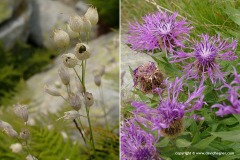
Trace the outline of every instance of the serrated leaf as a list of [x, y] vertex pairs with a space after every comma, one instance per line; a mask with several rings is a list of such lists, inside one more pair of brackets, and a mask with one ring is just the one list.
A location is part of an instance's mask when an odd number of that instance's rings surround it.
[[232, 131], [218, 132], [209, 132], [213, 135], [219, 137], [223, 140], [234, 142], [240, 142], [240, 130], [234, 130]]
[[204, 139], [201, 140], [201, 141], [194, 145], [194, 147], [201, 149], [203, 149], [207, 147], [217, 136], [211, 136], [209, 137], [208, 137]]
[[176, 142], [176, 146], [180, 148], [183, 147], [189, 147], [191, 144], [192, 143], [184, 139], [177, 139]]

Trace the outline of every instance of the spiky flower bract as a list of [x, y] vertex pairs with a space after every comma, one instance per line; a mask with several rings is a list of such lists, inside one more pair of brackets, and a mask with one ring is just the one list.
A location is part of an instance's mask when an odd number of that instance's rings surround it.
[[133, 77], [134, 87], [138, 88], [140, 90], [145, 93], [153, 93], [153, 90], [157, 88], [161, 88], [163, 80], [163, 75], [157, 67], [154, 62], [149, 62], [145, 64], [140, 66], [133, 70]]
[[183, 41], [187, 40], [189, 36], [189, 31], [192, 29], [185, 20], [177, 20], [176, 16], [177, 18], [178, 13], [171, 14], [171, 15], [166, 12], [160, 13], [162, 12], [158, 12], [154, 14], [149, 14], [142, 18], [143, 22], [140, 24], [140, 23], [136, 21], [135, 23], [130, 23], [129, 31], [129, 35], [127, 38], [127, 43], [130, 44], [132, 49], [138, 51], [152, 51], [161, 49], [161, 50], [173, 52], [176, 47], [184, 47]]
[[240, 96], [239, 92], [240, 88], [240, 76], [237, 72], [235, 67], [234, 70], [234, 80], [229, 84], [225, 84], [220, 88], [226, 88], [228, 89], [226, 93], [227, 93], [227, 98], [229, 102], [229, 104], [224, 103], [222, 104], [215, 104], [210, 108], [218, 108], [218, 111], [216, 113], [217, 116], [219, 116], [223, 117], [224, 115], [233, 114], [240, 114]]
[[173, 60], [170, 62], [181, 62], [187, 60], [185, 59], [189, 59], [193, 60], [189, 63], [189, 62], [184, 63], [187, 65], [183, 65], [184, 71], [188, 78], [193, 78], [195, 79], [204, 78], [205, 74], [209, 74], [208, 75], [213, 84], [215, 84], [217, 80], [219, 80], [223, 82], [225, 82], [224, 78], [224, 74], [221, 70], [221, 68], [219, 64], [220, 61], [231, 61], [236, 59], [238, 57], [234, 55], [234, 54], [236, 47], [237, 42], [233, 39], [232, 43], [228, 43], [228, 40], [221, 40], [220, 35], [211, 37], [207, 34], [203, 34], [201, 35], [200, 36], [200, 41], [195, 43], [193, 47], [193, 52], [189, 53], [185, 53], [184, 51], [180, 51], [176, 54], [172, 56]]
[[156, 158], [154, 158], [156, 155], [156, 149], [154, 146], [154, 139], [153, 135], [142, 130], [138, 125], [134, 123], [134, 119], [130, 119], [132, 120], [126, 120], [122, 126], [121, 127], [121, 160], [151, 160]]
[[[202, 94], [206, 86], [203, 86], [203, 82], [200, 83], [199, 87], [195, 86], [195, 90], [191, 93], [188, 90], [188, 96], [186, 101], [179, 101], [179, 95], [181, 91], [182, 93], [184, 83], [183, 82], [183, 77], [181, 78], [176, 78], [175, 81], [171, 82], [167, 80], [163, 83], [166, 85], [166, 90], [167, 96], [162, 96], [162, 89], [158, 89], [159, 93], [160, 102], [156, 108], [152, 108], [143, 103], [137, 102], [132, 102], [132, 106], [136, 108], [134, 115], [137, 121], [152, 130], [166, 131], [166, 133], [170, 132], [165, 129], [169, 129], [175, 126], [179, 127], [174, 131], [170, 133], [173, 133], [179, 135], [182, 130], [181, 122], [187, 112], [192, 112], [192, 111], [201, 109], [205, 102], [203, 101], [204, 95]], [[201, 117], [195, 115], [192, 115], [193, 118], [197, 119]], [[175, 135], [169, 135], [169, 137], [175, 137]]]

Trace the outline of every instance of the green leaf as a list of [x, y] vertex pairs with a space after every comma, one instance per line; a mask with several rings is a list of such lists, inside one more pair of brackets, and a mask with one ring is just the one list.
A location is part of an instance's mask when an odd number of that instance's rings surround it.
[[208, 137], [204, 139], [201, 140], [201, 141], [194, 145], [194, 147], [201, 149], [205, 149], [217, 136], [212, 136]]
[[228, 118], [226, 118], [223, 120], [219, 122], [226, 125], [232, 125], [239, 122], [238, 121], [236, 118], [232, 117]]
[[161, 141], [156, 144], [156, 147], [166, 147], [169, 143], [169, 138], [168, 137], [164, 137]]
[[213, 135], [219, 137], [223, 140], [227, 141], [236, 142], [240, 142], [240, 130], [235, 130], [231, 131], [215, 132], [209, 132]]
[[176, 142], [176, 146], [180, 148], [183, 147], [189, 147], [191, 144], [192, 143], [184, 139], [177, 139]]

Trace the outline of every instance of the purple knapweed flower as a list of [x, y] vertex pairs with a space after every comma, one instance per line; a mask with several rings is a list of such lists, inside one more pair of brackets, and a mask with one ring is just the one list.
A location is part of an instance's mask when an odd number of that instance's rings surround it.
[[[187, 112], [192, 112], [192, 111], [201, 109], [205, 102], [203, 101], [204, 95], [202, 94], [205, 88], [203, 85], [203, 80], [197, 88], [195, 85], [195, 89], [191, 94], [188, 90], [188, 97], [186, 101], [179, 101], [179, 95], [183, 90], [183, 76], [181, 79], [177, 78], [172, 83], [166, 80], [164, 84], [166, 85], [165, 90], [166, 88], [166, 93], [159, 89], [160, 102], [157, 107], [152, 108], [143, 103], [137, 102], [132, 102], [132, 106], [136, 108], [134, 112], [135, 119], [146, 127], [152, 130], [159, 130], [163, 135], [171, 137], [175, 137], [181, 134], [183, 130], [183, 124], [182, 120]], [[190, 115], [190, 118], [198, 119], [202, 119], [196, 115]]]
[[210, 108], [218, 108], [218, 111], [216, 113], [217, 116], [219, 116], [223, 117], [224, 115], [233, 114], [240, 114], [240, 96], [239, 92], [240, 88], [240, 73], [239, 75], [234, 67], [234, 79], [230, 84], [224, 84], [221, 88], [227, 87], [226, 88], [229, 90], [225, 93], [227, 93], [227, 98], [230, 103], [229, 105], [225, 104], [226, 103], [220, 104], [215, 104]]
[[175, 13], [171, 15], [170, 15], [166, 12], [160, 13], [162, 12], [158, 12], [154, 14], [149, 14], [142, 18], [143, 22], [140, 24], [139, 22], [135, 21], [135, 23], [130, 23], [129, 30], [129, 34], [131, 34], [127, 36], [127, 43], [130, 44], [132, 49], [138, 51], [152, 51], [160, 49], [167, 51], [173, 52], [175, 47], [184, 47], [183, 41], [187, 40], [189, 36], [188, 32], [192, 29], [185, 20], [177, 20], [176, 18], [178, 14], [179, 13]]
[[138, 125], [134, 123], [134, 119], [132, 119], [124, 122], [124, 123], [121, 127], [121, 160], [158, 160], [161, 158], [155, 158], [156, 156], [156, 149], [154, 146], [155, 143], [153, 135], [142, 130]]
[[149, 62], [140, 66], [133, 70], [133, 77], [134, 87], [138, 88], [141, 91], [145, 93], [153, 93], [153, 90], [157, 88], [161, 88], [163, 80], [163, 75], [157, 67], [154, 62]]
[[237, 42], [233, 39], [232, 43], [228, 43], [228, 39], [224, 40], [221, 40], [220, 35], [211, 37], [210, 36], [206, 34], [202, 34], [200, 37], [200, 42], [197, 42], [192, 49], [193, 49], [193, 53], [186, 53], [182, 51], [177, 52], [177, 54], [173, 55], [172, 56], [173, 60], [170, 62], [181, 62], [187, 59], [192, 59], [193, 61], [189, 63], [189, 61], [187, 62], [183, 62], [187, 65], [183, 65], [184, 71], [188, 78], [192, 78], [196, 79], [205, 77], [205, 74], [209, 74], [208, 75], [213, 84], [215, 84], [217, 80], [219, 80], [223, 82], [225, 82], [224, 77], [224, 73], [219, 69], [221, 68], [219, 64], [219, 62], [223, 60], [227, 61], [231, 61], [236, 59], [238, 57], [234, 55], [234, 54], [236, 47]]

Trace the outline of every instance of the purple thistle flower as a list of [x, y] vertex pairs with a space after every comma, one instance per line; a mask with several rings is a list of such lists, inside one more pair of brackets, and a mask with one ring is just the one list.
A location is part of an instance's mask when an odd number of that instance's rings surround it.
[[240, 88], [240, 74], [238, 75], [236, 70], [234, 67], [234, 80], [229, 84], [224, 84], [221, 88], [227, 87], [226, 88], [228, 89], [227, 94], [228, 97], [227, 98], [230, 103], [229, 105], [224, 104], [226, 103], [220, 104], [215, 104], [210, 108], [218, 108], [218, 111], [216, 113], [217, 116], [219, 116], [223, 117], [224, 115], [233, 114], [240, 114], [240, 96], [239, 92]]
[[188, 34], [192, 27], [189, 27], [187, 21], [183, 20], [178, 21], [176, 18], [178, 14], [179, 13], [175, 13], [171, 15], [167, 14], [167, 12], [158, 12], [154, 14], [149, 14], [142, 18], [143, 19], [143, 23], [141, 24], [137, 22], [137, 21], [129, 26], [129, 34], [130, 34], [127, 38], [127, 43], [130, 44], [132, 49], [138, 51], [152, 51], [152, 52], [156, 49], [164, 49], [162, 50], [173, 52], [173, 48], [179, 47], [183, 48], [184, 46], [183, 42], [184, 40], [188, 40], [189, 34]]
[[140, 90], [145, 93], [154, 93], [153, 90], [157, 88], [161, 88], [163, 80], [163, 76], [159, 69], [157, 67], [154, 62], [150, 62], [140, 66], [133, 70], [133, 77], [134, 87], [138, 88]]
[[224, 74], [225, 73], [221, 72], [220, 67], [217, 60], [222, 60], [231, 61], [236, 59], [238, 57], [234, 55], [234, 54], [236, 47], [237, 41], [232, 41], [232, 43], [227, 43], [228, 39], [224, 40], [220, 40], [220, 35], [211, 37], [210, 36], [206, 34], [205, 36], [204, 34], [199, 37], [201, 38], [200, 42], [196, 43], [193, 48], [193, 52], [191, 53], [186, 53], [182, 51], [177, 52], [177, 54], [173, 55], [172, 56], [173, 60], [170, 62], [181, 62], [187, 59], [193, 59], [194, 61], [190, 63], [187, 63], [187, 65], [183, 66], [185, 72], [188, 78], [192, 78], [196, 79], [200, 78], [204, 78], [204, 74], [208, 74], [209, 77], [213, 84], [215, 84], [217, 80], [222, 80], [220, 81], [225, 82], [224, 78]]
[[138, 125], [134, 124], [134, 119], [130, 119], [132, 120], [127, 120], [121, 127], [121, 160], [152, 160], [157, 158], [155, 158], [156, 154], [156, 149], [154, 146], [154, 139], [153, 135], [142, 130]]
[[[186, 112], [190, 112], [201, 109], [205, 102], [203, 101], [204, 95], [202, 94], [205, 88], [203, 85], [203, 80], [198, 88], [195, 85], [195, 89], [191, 94], [188, 90], [188, 98], [185, 102], [180, 102], [178, 98], [183, 86], [183, 77], [181, 78], [176, 78], [174, 82], [165, 81], [166, 89], [167, 96], [162, 97], [162, 89], [158, 89], [159, 91], [160, 101], [159, 105], [155, 108], [150, 107], [145, 104], [138, 102], [132, 102], [132, 106], [136, 108], [134, 112], [135, 117], [138, 122], [149, 128], [153, 130], [159, 130], [163, 133], [164, 132], [171, 132], [172, 135], [168, 135], [171, 137], [174, 137], [180, 134], [183, 129], [182, 126], [182, 120], [184, 117]], [[191, 118], [198, 119], [202, 119], [196, 115], [193, 115], [189, 117]]]

